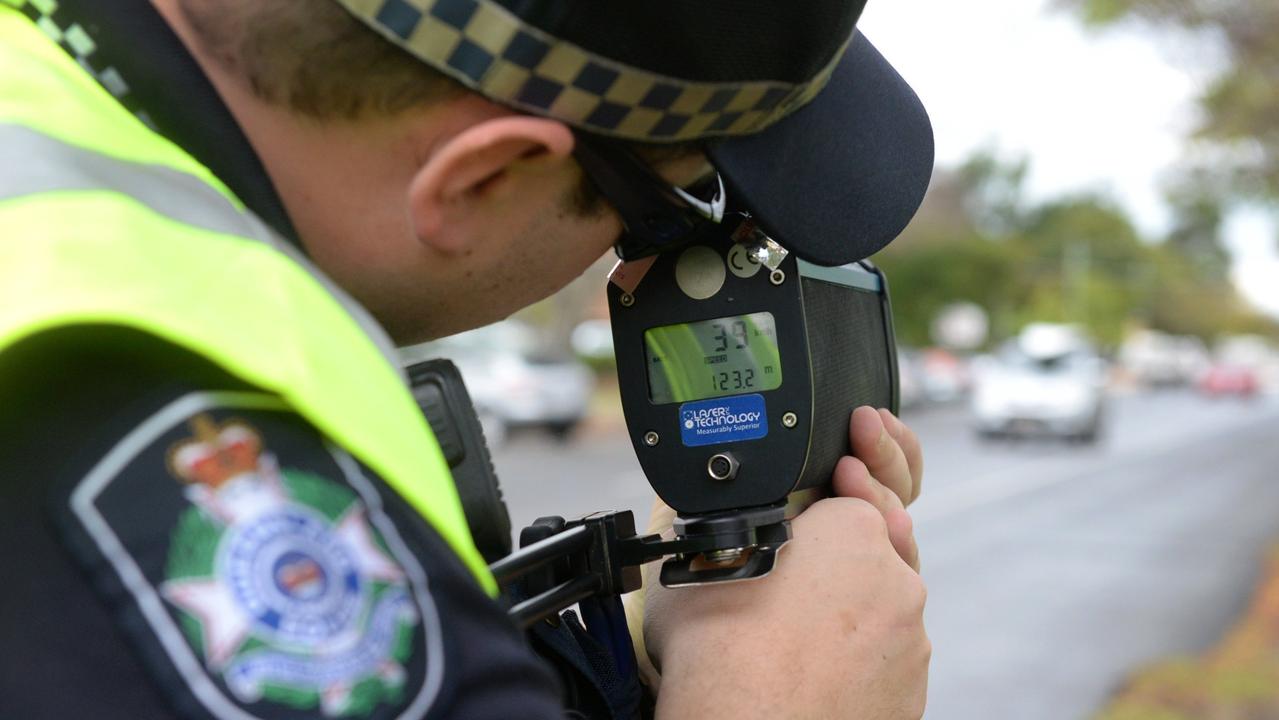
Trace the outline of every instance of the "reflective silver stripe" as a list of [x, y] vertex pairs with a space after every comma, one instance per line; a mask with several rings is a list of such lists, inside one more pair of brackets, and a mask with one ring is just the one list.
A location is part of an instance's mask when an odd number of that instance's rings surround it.
[[252, 213], [238, 208], [227, 198], [200, 178], [163, 165], [133, 162], [109, 156], [53, 138], [24, 125], [0, 123], [0, 202], [50, 192], [105, 190], [126, 196], [158, 214], [184, 224], [217, 233], [237, 236], [269, 245], [295, 262], [332, 295], [365, 332], [404, 380], [404, 373], [393, 343], [382, 328], [365, 309], [317, 268], [294, 246], [282, 238]]
[[111, 157], [67, 143], [22, 125], [0, 124], [0, 189], [0, 200], [55, 191], [109, 190], [126, 195], [157, 213], [186, 224], [220, 233], [242, 235], [246, 226], [244, 215], [228, 199], [198, 178], [165, 166], [132, 162]]

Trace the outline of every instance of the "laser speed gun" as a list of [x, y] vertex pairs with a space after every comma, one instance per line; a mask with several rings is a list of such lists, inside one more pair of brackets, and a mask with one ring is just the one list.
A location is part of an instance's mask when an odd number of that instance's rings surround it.
[[758, 229], [748, 216], [738, 214], [695, 243], [648, 260], [616, 267], [607, 290], [622, 401], [629, 435], [645, 475], [657, 494], [678, 513], [673, 540], [637, 535], [632, 512], [601, 512], [574, 520], [543, 518], [521, 533], [521, 548], [510, 554], [509, 522], [475, 415], [454, 368], [423, 364], [408, 370], [458, 480], [467, 515], [498, 582], [520, 598], [510, 611], [526, 627], [586, 598], [615, 596], [640, 588], [639, 564], [665, 558], [659, 579], [667, 586], [746, 580], [768, 574], [791, 535], [786, 506], [801, 493], [821, 496], [840, 457], [850, 454], [848, 427], [851, 412], [861, 404], [898, 410], [898, 375], [887, 285], [883, 274], [867, 260], [838, 267], [819, 267], [796, 258]]
[[643, 471], [659, 497], [678, 512], [677, 540], [698, 541], [705, 550], [679, 554], [663, 565], [662, 584], [675, 585], [759, 577], [773, 568], [778, 550], [791, 536], [784, 516], [788, 495], [825, 487], [839, 458], [850, 453], [848, 427], [850, 412], [861, 404], [897, 410], [898, 388], [894, 338], [886, 282], [881, 272], [867, 261], [836, 267], [821, 267], [796, 259], [761, 232], [748, 217], [742, 216], [730, 231], [658, 258], [637, 283], [634, 276], [609, 284], [609, 300], [623, 407], [630, 436]]

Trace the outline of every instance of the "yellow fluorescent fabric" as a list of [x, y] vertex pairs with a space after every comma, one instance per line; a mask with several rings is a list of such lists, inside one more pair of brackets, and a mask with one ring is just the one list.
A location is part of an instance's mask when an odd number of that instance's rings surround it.
[[0, 122], [19, 124], [34, 128], [49, 136], [113, 157], [144, 163], [165, 165], [197, 177], [239, 206], [243, 205], [203, 165], [125, 111], [115, 99], [18, 11], [0, 4]]
[[[497, 588], [471, 538], [451, 476], [433, 435], [400, 377], [359, 324], [307, 270], [268, 243], [198, 228], [166, 217], [123, 194], [104, 188], [51, 191], [0, 199], [0, 351], [23, 338], [53, 328], [92, 323], [126, 326], [146, 331], [207, 358], [245, 380], [278, 395], [315, 426], [376, 472], [430, 522], [492, 595]], [[196, 161], [136, 121], [23, 17], [0, 5], [0, 123], [20, 123], [64, 142], [130, 162], [155, 164], [194, 175], [225, 196], [230, 194]]]

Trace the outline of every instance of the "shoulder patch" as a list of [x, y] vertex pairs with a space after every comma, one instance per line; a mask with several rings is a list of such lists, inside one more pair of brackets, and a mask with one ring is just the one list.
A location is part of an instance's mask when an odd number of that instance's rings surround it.
[[145, 622], [121, 623], [142, 648], [167, 690], [178, 693], [176, 704], [221, 720], [282, 720], [314, 716], [382, 719], [421, 718], [431, 707], [442, 683], [444, 656], [439, 619], [424, 572], [384, 510], [378, 490], [355, 459], [329, 442], [276, 398], [256, 393], [192, 393], [170, 403], [127, 435], [72, 490], [69, 506], [73, 529], [101, 585], [118, 588], [111, 594], [126, 616], [137, 615]]

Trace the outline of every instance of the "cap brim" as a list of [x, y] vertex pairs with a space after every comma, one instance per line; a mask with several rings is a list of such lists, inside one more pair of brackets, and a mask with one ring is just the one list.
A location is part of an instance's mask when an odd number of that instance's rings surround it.
[[728, 186], [730, 206], [750, 212], [770, 236], [803, 259], [821, 265], [838, 265], [866, 258], [896, 239], [918, 209], [932, 176], [935, 143], [929, 118], [917, 95], [868, 40], [857, 31], [826, 87], [811, 103], [759, 133], [718, 141], [707, 152]]

